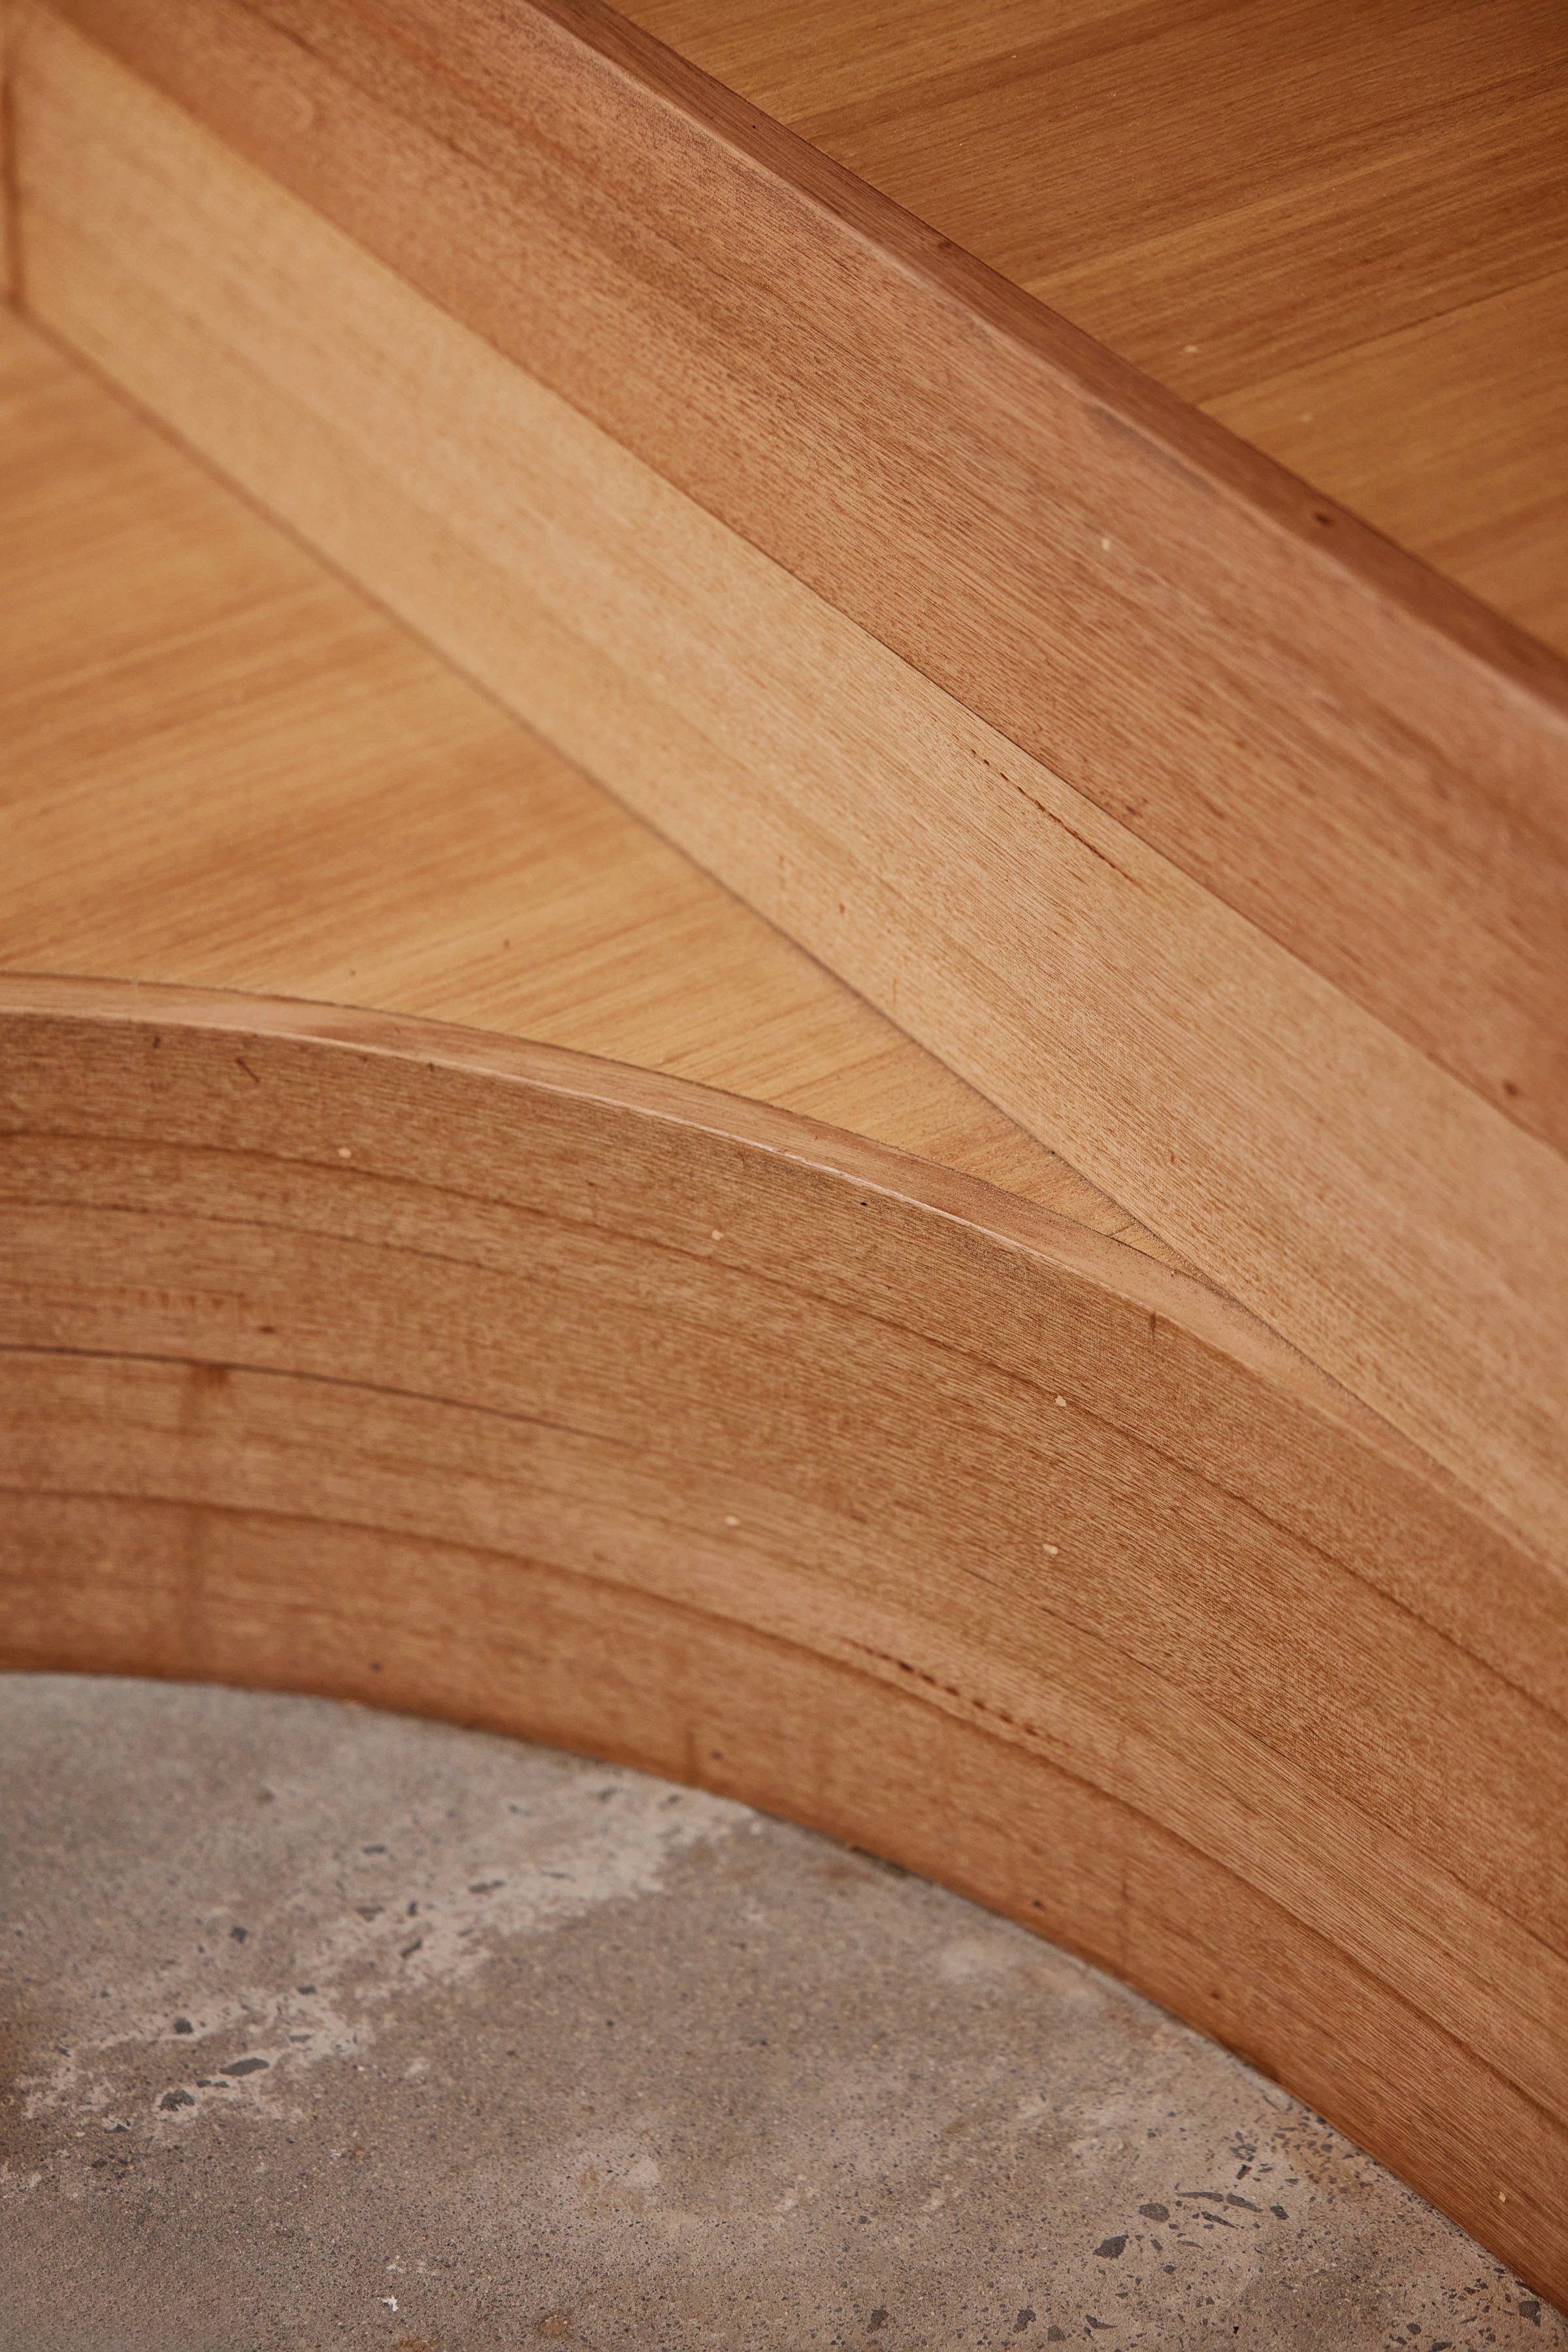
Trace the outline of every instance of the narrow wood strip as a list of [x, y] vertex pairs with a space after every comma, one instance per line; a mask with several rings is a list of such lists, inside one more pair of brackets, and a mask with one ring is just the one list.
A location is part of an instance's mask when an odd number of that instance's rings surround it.
[[[1115, 818], [1537, 1136], [1568, 1141], [1568, 686], [1562, 663], [590, 0], [193, 0], [174, 17], [157, 0], [62, 0], [63, 12], [432, 296]], [[991, 930], [1007, 937], [1019, 920], [1013, 891], [994, 891]], [[955, 1048], [978, 1009], [960, 1000], [938, 1043]]]
[[325, 1689], [533, 1733], [657, 1765], [866, 1841], [1074, 1944], [1241, 2048], [1356, 2134], [1551, 2294], [1568, 2286], [1568, 2235], [1550, 2187], [1568, 2156], [1568, 1894], [1558, 1828], [1568, 1799], [1568, 1588], [1278, 1341], [1202, 1286], [994, 1191], [788, 1116], [633, 1070], [428, 1024], [169, 992], [5, 982], [0, 1016], [0, 1405], [10, 1491], [0, 1524], [0, 1643], [10, 1664], [188, 1674]]
[[[63, 31], [31, 46], [26, 98], [29, 268], [35, 300], [63, 331], [652, 820], [982, 1088], [1496, 1505], [1557, 1559], [1568, 1560], [1568, 1166], [954, 702], [496, 352], [118, 68]], [[173, 974], [106, 905], [49, 945], [54, 967]], [[253, 985], [310, 992], [286, 930], [269, 971], [258, 954]], [[56, 918], [69, 923], [70, 861], [59, 858]]]

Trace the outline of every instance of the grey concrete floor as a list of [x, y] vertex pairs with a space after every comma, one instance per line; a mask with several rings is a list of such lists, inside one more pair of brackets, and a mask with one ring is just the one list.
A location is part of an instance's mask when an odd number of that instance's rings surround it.
[[1081, 2342], [1118, 2347], [1568, 2347], [1568, 2326], [1452, 2226], [1280, 2090], [1097, 1972], [938, 1888], [745, 1808], [553, 1752], [323, 1701], [133, 1683], [0, 1677], [5, 2105], [0, 2109], [0, 2344], [5, 2352], [520, 2352], [522, 2347], [936, 2347]]

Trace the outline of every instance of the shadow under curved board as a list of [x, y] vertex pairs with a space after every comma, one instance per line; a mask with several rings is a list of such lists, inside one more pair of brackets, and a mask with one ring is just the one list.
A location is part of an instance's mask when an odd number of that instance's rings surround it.
[[1557, 2300], [1568, 2300], [1568, 1748], [1564, 1581], [1442, 1475], [1253, 1320], [1199, 1284], [1000, 1191], [799, 1118], [626, 1067], [461, 1029], [273, 1000], [14, 976], [0, 983], [1, 1407], [0, 1659], [15, 1667], [172, 1675], [326, 1692], [555, 1741], [695, 1781], [853, 1839], [1043, 1930], [1150, 1993], [1310, 2100]]

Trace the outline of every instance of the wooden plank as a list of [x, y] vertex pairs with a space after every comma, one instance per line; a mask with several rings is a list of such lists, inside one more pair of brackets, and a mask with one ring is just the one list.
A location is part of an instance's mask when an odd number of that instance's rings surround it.
[[497, 1725], [653, 1764], [865, 1841], [1073, 1944], [1226, 2039], [1312, 2100], [1552, 2294], [1568, 2289], [1568, 2216], [1552, 2189], [1568, 2158], [1568, 1587], [1239, 1309], [1179, 1275], [985, 1186], [682, 1082], [429, 1024], [185, 992], [5, 981], [0, 1016], [0, 1397], [8, 1505], [0, 1518], [0, 1640], [10, 1664], [194, 1675], [308, 1687]]
[[[75, 341], [627, 800], [959, 1068], [1023, 1126], [1045, 1129], [1092, 1179], [1513, 1519], [1554, 1559], [1568, 1559], [1568, 1166], [821, 600], [123, 71], [61, 31], [30, 44], [26, 103], [31, 299]], [[55, 969], [123, 969], [129, 916], [92, 942], [113, 891], [107, 885]], [[321, 967], [297, 962], [286, 927], [255, 940], [247, 985], [310, 990]]]
[[[175, 19], [155, 0], [62, 0], [63, 12], [264, 168], [1111, 816], [1533, 1134], [1567, 1141], [1568, 692], [1563, 664], [1118, 361], [592, 0], [191, 0]], [[979, 1013], [954, 979], [955, 1014], [935, 1043], [955, 1053]], [[1016, 936], [1021, 909], [1005, 890], [993, 904], [992, 934]]]

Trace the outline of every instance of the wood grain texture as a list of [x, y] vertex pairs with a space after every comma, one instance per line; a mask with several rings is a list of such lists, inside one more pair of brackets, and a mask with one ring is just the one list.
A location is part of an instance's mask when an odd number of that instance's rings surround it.
[[15, 22], [9, 0], [0, 0], [0, 303], [10, 305], [19, 300], [19, 233], [14, 105], [15, 80], [12, 39]]
[[[633, 19], [979, 257], [1539, 635], [1568, 650], [1568, 613], [1542, 581], [1568, 573], [1563, 501], [1568, 491], [1568, 304], [1561, 274], [1568, 260], [1568, 19], [1543, 0], [1383, 0], [1349, 9], [1334, 0], [1145, 0], [1139, 5], [1008, 0], [958, 10], [937, 0], [894, 12], [802, 0], [758, 10], [725, 0], [631, 0]], [[1510, 296], [1527, 307], [1530, 337], [1556, 350], [1558, 396], [1543, 421], [1529, 367], [1514, 374], [1473, 336], [1476, 309]], [[1237, 395], [1331, 362], [1342, 389], [1335, 445], [1325, 448], [1311, 400], [1251, 405]], [[1389, 339], [1416, 329], [1442, 403], [1415, 402]], [[1455, 531], [1455, 490], [1482, 509], [1484, 531]], [[1510, 475], [1527, 457], [1535, 469], [1534, 496], [1521, 510]]]
[[27, 328], [0, 313], [0, 965], [260, 990], [460, 1021], [671, 1072], [825, 1118], [993, 1181], [1174, 1263], [1173, 1253], [489, 701]]
[[[944, 689], [1531, 1132], [1567, 1140], [1568, 687], [1554, 657], [593, 1], [193, 0], [174, 16], [153, 0], [62, 0], [63, 14]], [[20, 99], [60, 51], [39, 18], [21, 39]]]
[[6, 981], [0, 991], [0, 1385], [6, 1507], [0, 1518], [0, 1623], [10, 1664], [190, 1675], [321, 1689], [565, 1741], [716, 1786], [867, 1843], [1062, 1938], [1242, 2049], [1392, 2163], [1549, 2294], [1568, 2292], [1568, 1891], [1560, 1829], [1568, 1795], [1568, 1588], [1318, 1374], [1203, 1286], [991, 1188], [682, 1082], [431, 1024], [196, 993]]
[[[1292, 367], [1207, 404], [1211, 413], [1262, 446], [1289, 441], [1299, 469], [1411, 546], [1561, 645], [1568, 638], [1568, 268], [1410, 324], [1328, 357]], [[1564, 100], [1559, 155], [1568, 154], [1568, 103]], [[1440, 473], [1442, 496], [1434, 495], [1433, 472]]]
[[[25, 94], [32, 299], [69, 337], [568, 751], [999, 1103], [1510, 1517], [1552, 1557], [1568, 1561], [1568, 1167], [968, 712], [168, 105], [67, 36], [35, 49]], [[350, 816], [327, 832], [304, 803], [259, 866], [235, 809], [215, 799], [190, 938], [149, 895], [127, 902], [107, 831], [100, 882], [84, 888], [77, 828], [47, 781], [57, 751], [45, 733], [9, 920], [15, 963], [330, 994], [535, 1028], [529, 1000], [476, 983], [461, 949], [468, 892], [489, 892], [486, 937], [509, 936], [502, 868], [457, 837], [439, 866], [421, 838], [378, 901], [339, 897]], [[254, 897], [310, 825], [333, 845], [320, 892]], [[247, 926], [244, 960], [231, 953], [209, 875], [226, 865]], [[565, 1039], [648, 1059], [648, 1030]], [[121, 833], [140, 842], [148, 818], [129, 809]]]
[[[1076, 1945], [1282, 2075], [1555, 2296], [1568, 2292], [1562, 2178], [1568, 2151], [1568, 1681], [1563, 1574], [1246, 1314], [1176, 1272], [997, 1192], [773, 1110], [518, 1043], [501, 1031], [542, 1017], [793, 1099], [888, 1092], [887, 1118], [1053, 1188], [1052, 1165], [869, 1013], [19, 330], [5, 338], [6, 555], [30, 589], [8, 600], [6, 948], [32, 959], [363, 993], [496, 1024], [489, 1037], [374, 1013], [14, 978], [0, 984], [0, 1639], [9, 1664], [202, 1675], [325, 1689], [561, 1739], [703, 1780], [869, 1843]], [[131, 82], [100, 79], [27, 120], [69, 162], [27, 221], [28, 293], [192, 432], [349, 562], [374, 533], [386, 592], [417, 617], [459, 615], [464, 656], [516, 703], [534, 699], [679, 833], [695, 783], [704, 826], [804, 932], [856, 910], [882, 998], [924, 1012], [931, 937], [959, 945], [994, 1039], [1039, 1077], [1040, 1008], [994, 992], [995, 891], [1008, 873], [1049, 885], [1056, 1085], [1079, 1123], [1152, 1171], [1161, 1087], [1211, 1156], [1171, 1191], [1287, 1178], [1297, 1228], [1227, 1227], [1237, 1259], [1320, 1287], [1379, 1276], [1363, 1387], [1386, 1386], [1546, 1541], [1554, 1538], [1562, 1163], [484, 346], [211, 147], [203, 166]], [[1362, 1111], [1295, 1173], [1257, 1127], [1328, 1076]], [[920, 777], [936, 894], [909, 916], [907, 842], [878, 835], [867, 777]], [[413, 382], [447, 400], [451, 441], [415, 450]], [[1410, 1343], [1435, 1300], [1454, 1361]], [[93, 240], [106, 194], [125, 242], [115, 268]], [[1094, 1026], [1108, 973], [1136, 1033]]]

